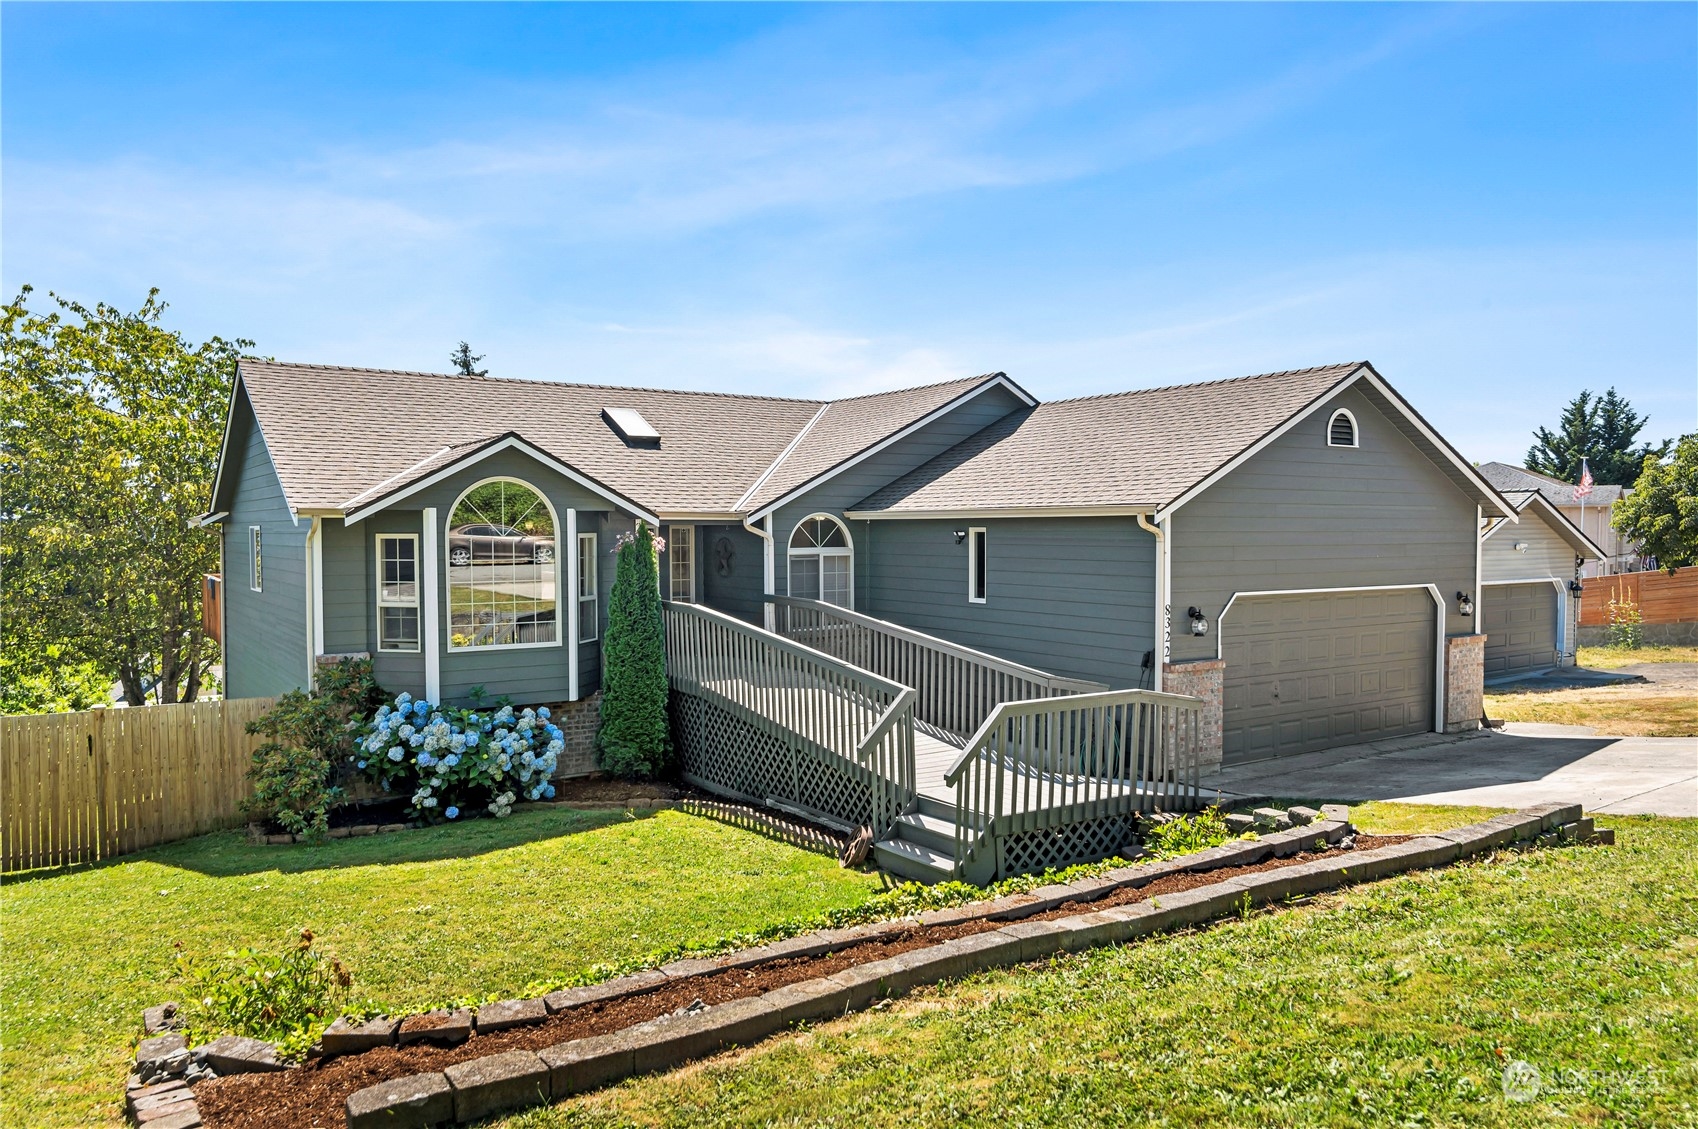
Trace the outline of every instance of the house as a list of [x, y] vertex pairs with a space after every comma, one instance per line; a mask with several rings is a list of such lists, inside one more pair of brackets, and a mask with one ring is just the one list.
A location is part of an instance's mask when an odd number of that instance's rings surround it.
[[1521, 514], [1366, 362], [1043, 403], [1003, 373], [873, 395], [828, 401], [340, 368], [244, 359], [238, 369], [210, 514], [222, 530], [227, 694], [268, 695], [309, 683], [318, 656], [369, 652], [382, 684], [439, 701], [462, 701], [477, 688], [522, 702], [578, 703], [593, 714], [614, 541], [641, 521], [660, 527], [663, 597], [772, 627], [776, 596], [841, 607], [1062, 681], [1193, 694], [1203, 700], [1202, 765], [1278, 757], [1359, 741], [1478, 725], [1484, 642], [1472, 614], [1481, 601], [1481, 531], [1486, 520], [1517, 524]]
[[1581, 591], [1579, 579], [1586, 567], [1604, 561], [1606, 554], [1538, 489], [1505, 493], [1523, 519], [1518, 523], [1487, 519], [1481, 543], [1482, 599], [1480, 605], [1481, 626], [1486, 635], [1484, 666], [1486, 680], [1510, 678], [1575, 664]]
[[1596, 484], [1584, 498], [1576, 495], [1577, 485], [1538, 472], [1498, 462], [1487, 462], [1479, 466], [1480, 474], [1499, 491], [1507, 495], [1536, 491], [1604, 554], [1600, 559], [1588, 558], [1582, 572], [1583, 577], [1642, 571], [1647, 565], [1637, 546], [1622, 537], [1611, 524], [1614, 503], [1630, 493], [1632, 488], [1618, 485]]

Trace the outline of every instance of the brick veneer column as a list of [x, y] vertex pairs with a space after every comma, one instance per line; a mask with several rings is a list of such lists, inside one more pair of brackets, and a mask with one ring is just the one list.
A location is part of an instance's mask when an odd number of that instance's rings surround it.
[[1478, 730], [1483, 712], [1483, 659], [1486, 634], [1449, 636], [1446, 641], [1444, 731], [1448, 733]]
[[1212, 772], [1221, 766], [1224, 730], [1223, 700], [1225, 660], [1216, 659], [1163, 664], [1163, 689], [1168, 692], [1199, 697], [1203, 702], [1199, 724], [1201, 742], [1200, 767], [1203, 772]]
[[562, 732], [565, 747], [558, 760], [554, 778], [579, 777], [595, 771], [594, 740], [598, 728], [601, 691], [576, 702], [550, 704], [551, 720]]

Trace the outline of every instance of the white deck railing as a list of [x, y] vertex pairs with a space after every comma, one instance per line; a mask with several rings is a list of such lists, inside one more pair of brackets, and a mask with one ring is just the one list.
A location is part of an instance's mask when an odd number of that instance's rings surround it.
[[1003, 703], [1103, 691], [1106, 684], [1062, 677], [824, 602], [771, 595], [765, 599], [774, 606], [776, 630], [780, 635], [875, 673], [884, 678], [919, 690], [914, 714], [920, 721], [964, 738], [972, 733]]
[[[1008, 860], [975, 860], [975, 855], [1020, 836], [1039, 841], [1063, 828], [1116, 827], [1131, 813], [1158, 810], [1188, 810], [1198, 806], [1200, 699], [1137, 689], [999, 704], [978, 728], [944, 778], [956, 791], [956, 862], [958, 872], [1011, 870]], [[1095, 844], [1110, 853], [1120, 842]], [[1039, 858], [1042, 846], [1022, 848]]]
[[[743, 716], [739, 719], [776, 738], [792, 759], [790, 764], [770, 766], [764, 778], [774, 797], [817, 809], [834, 818], [858, 822], [869, 816], [859, 798], [861, 786], [870, 790], [870, 821], [879, 836], [915, 802], [914, 739], [915, 690], [878, 674], [703, 606], [669, 603], [664, 608], [669, 679], [674, 690], [733, 705]], [[795, 759], [808, 753], [838, 760], [838, 764], [803, 764]], [[834, 773], [839, 786], [825, 786], [807, 774]], [[692, 750], [711, 761], [714, 750]], [[733, 750], [731, 755], [756, 756], [751, 750]]]

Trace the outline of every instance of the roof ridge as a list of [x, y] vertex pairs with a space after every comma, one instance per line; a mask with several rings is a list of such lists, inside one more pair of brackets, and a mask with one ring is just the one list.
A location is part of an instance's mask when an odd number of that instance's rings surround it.
[[641, 392], [673, 395], [708, 396], [742, 400], [761, 400], [818, 405], [833, 402], [816, 398], [793, 397], [716, 391], [660, 388], [631, 385], [617, 385], [528, 377], [473, 376], [459, 373], [441, 373], [418, 370], [402, 370], [283, 361], [254, 357], [242, 357], [239, 362], [279, 368], [300, 369], [337, 373], [428, 377], [437, 379], [491, 382], [509, 384], [544, 385], [619, 392]]
[[929, 384], [910, 386], [826, 401], [831, 404], [841, 404], [887, 396], [935, 389], [957, 384], [980, 383], [998, 378], [1007, 378], [1007, 373], [1000, 371], [933, 382]]
[[1171, 384], [1111, 393], [1104, 393], [1047, 401], [1049, 406], [1181, 390], [1186, 390], [1274, 378], [1315, 373], [1333, 369], [1347, 371], [1358, 368], [1370, 362], [1362, 360], [1316, 366], [1229, 378]]

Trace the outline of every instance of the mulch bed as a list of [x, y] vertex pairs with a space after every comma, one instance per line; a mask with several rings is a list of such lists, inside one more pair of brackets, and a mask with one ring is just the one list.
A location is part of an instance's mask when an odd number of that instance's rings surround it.
[[[196, 1086], [195, 1102], [208, 1129], [338, 1129], [345, 1126], [345, 1100], [355, 1091], [389, 1079], [440, 1070], [455, 1063], [512, 1050], [538, 1050], [575, 1039], [614, 1032], [698, 1004], [714, 1005], [763, 993], [953, 939], [999, 929], [1008, 922], [977, 920], [938, 926], [916, 926], [820, 956], [777, 960], [748, 969], [729, 969], [663, 985], [644, 994], [583, 1005], [552, 1016], [542, 1023], [474, 1037], [456, 1047], [422, 1045], [384, 1047], [354, 1055], [311, 1059], [301, 1067], [282, 1072], [225, 1076]], [[1167, 876], [1141, 887], [1121, 889], [1094, 901], [1068, 903], [1025, 919], [1047, 920], [1138, 902], [1219, 882], [1236, 876], [1296, 865], [1337, 853], [1338, 848], [1325, 852], [1308, 852], [1251, 865]], [[1354, 849], [1366, 850], [1407, 841], [1409, 836], [1357, 836]]]

